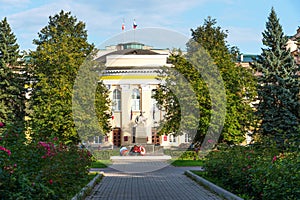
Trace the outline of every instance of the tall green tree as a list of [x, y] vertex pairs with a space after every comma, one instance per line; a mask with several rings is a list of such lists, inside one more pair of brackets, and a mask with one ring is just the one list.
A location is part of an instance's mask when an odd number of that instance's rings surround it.
[[101, 139], [105, 135], [111, 131], [111, 127], [110, 123], [111, 117], [110, 107], [109, 92], [107, 88], [102, 81], [99, 81], [99, 77], [102, 73], [105, 68], [105, 66], [94, 59], [96, 54], [97, 54], [97, 50], [94, 50], [87, 58], [80, 68], [73, 89], [73, 115], [77, 131], [78, 131], [80, 138], [86, 142], [91, 140], [93, 141], [95, 137], [99, 137]]
[[[231, 54], [236, 51], [227, 44], [227, 31], [222, 30], [220, 26], [216, 26], [217, 22], [209, 16], [205, 21], [203, 25], [194, 30], [192, 28], [192, 39], [207, 51], [220, 72], [225, 85], [226, 97], [224, 100], [227, 104], [226, 109], [226, 118], [220, 141], [231, 143], [241, 143], [245, 138], [246, 131], [250, 129], [253, 117], [253, 111], [250, 104], [256, 94], [255, 93], [255, 79], [251, 70], [236, 65], [234, 61], [235, 55]], [[192, 48], [188, 46], [188, 51]]]
[[[176, 54], [169, 58], [173, 65], [171, 69], [165, 68], [161, 73], [166, 75], [163, 80], [164, 82], [157, 90], [154, 96], [157, 100], [160, 108], [166, 112], [162, 127], [160, 132], [164, 134], [173, 133], [178, 134], [182, 125], [184, 127], [183, 132], [189, 129], [193, 131], [197, 125], [196, 133], [194, 136], [194, 142], [199, 142], [204, 144], [209, 140], [215, 142], [239, 143], [245, 140], [245, 135], [250, 128], [252, 123], [253, 111], [250, 104], [255, 95], [255, 79], [251, 70], [236, 66], [234, 61], [236, 56], [237, 48], [230, 48], [226, 42], [227, 34], [218, 26], [216, 26], [216, 20], [209, 17], [203, 25], [192, 31], [192, 39], [188, 42], [187, 47], [188, 53], [184, 56]], [[192, 113], [198, 109], [199, 115], [194, 114], [187, 116], [182, 116], [183, 110], [181, 109], [188, 109]], [[192, 95], [183, 95], [187, 93], [187, 86], [191, 87], [193, 91], [188, 94], [195, 94], [196, 98], [196, 104]], [[188, 118], [187, 123], [182, 123], [183, 118]], [[191, 105], [187, 108], [186, 104]], [[178, 77], [182, 76], [183, 80]]]
[[58, 137], [61, 141], [77, 143], [80, 139], [76, 131], [73, 118], [72, 109], [72, 97], [73, 85], [79, 69], [84, 61], [94, 48], [94, 44], [89, 44], [87, 40], [87, 32], [85, 29], [85, 24], [81, 21], [77, 21], [77, 17], [71, 16], [70, 12], [61, 11], [60, 13], [49, 17], [48, 25], [43, 28], [38, 34], [38, 38], [33, 41], [37, 47], [35, 51], [31, 52], [31, 56], [33, 61], [33, 67], [34, 81], [31, 102], [31, 109], [33, 112], [31, 118], [31, 125], [34, 132], [34, 136], [42, 138], [46, 138], [52, 136]]
[[16, 37], [12, 31], [8, 22], [5, 17], [0, 23], [0, 86], [1, 90], [0, 97], [0, 104], [2, 104], [0, 112], [0, 121], [11, 124], [24, 126], [25, 116], [25, 97], [26, 89], [25, 91], [26, 73], [26, 68], [21, 61], [21, 56], [19, 52], [19, 46]]
[[262, 33], [263, 37], [262, 41], [266, 48], [263, 48], [261, 54], [257, 59], [253, 66], [256, 70], [260, 72], [258, 88], [258, 95], [259, 103], [256, 114], [260, 120], [260, 126], [259, 133], [263, 135], [274, 137], [277, 142], [282, 145], [286, 145], [288, 141], [294, 138], [299, 138], [300, 108], [299, 95], [300, 91], [299, 74], [299, 66], [296, 65], [290, 52], [285, 48], [288, 40], [287, 36], [285, 36], [274, 8], [272, 8], [266, 23], [266, 30]]
[[[160, 122], [159, 134], [170, 134], [177, 135], [188, 134], [191, 139], [203, 140], [208, 125], [210, 114], [210, 100], [208, 96], [207, 87], [203, 80], [199, 75], [197, 68], [194, 68], [190, 62], [179, 52], [175, 52], [169, 57], [169, 61], [172, 63], [173, 67], [163, 67], [160, 74], [162, 83], [155, 91], [153, 97], [157, 100], [157, 104], [160, 110], [164, 110], [165, 112], [163, 121]], [[201, 114], [201, 118], [199, 118]]]

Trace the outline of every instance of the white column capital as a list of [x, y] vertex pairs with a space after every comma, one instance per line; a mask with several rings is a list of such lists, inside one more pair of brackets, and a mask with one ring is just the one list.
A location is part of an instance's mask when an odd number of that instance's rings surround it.
[[150, 91], [151, 89], [150, 85], [148, 84], [142, 84], [140, 85], [143, 92], [144, 91]]
[[123, 84], [125, 85], [120, 85], [120, 88], [125, 91], [128, 90], [130, 90], [130, 85], [128, 84]]

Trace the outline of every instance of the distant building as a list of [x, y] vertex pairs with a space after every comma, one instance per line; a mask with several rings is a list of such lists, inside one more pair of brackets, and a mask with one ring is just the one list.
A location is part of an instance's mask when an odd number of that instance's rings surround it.
[[181, 144], [191, 142], [191, 138], [186, 135], [179, 136], [165, 135], [159, 136], [157, 128], [160, 122], [163, 118], [163, 112], [158, 109], [156, 100], [152, 98], [153, 91], [155, 90], [160, 82], [156, 79], [158, 74], [157, 70], [163, 66], [172, 66], [167, 60], [171, 52], [167, 49], [155, 49], [140, 43], [133, 42], [131, 43], [126, 43], [113, 46], [109, 46], [99, 52], [97, 61], [105, 63], [106, 69], [104, 74], [101, 78], [110, 91], [110, 97], [112, 102], [112, 106], [111, 110], [113, 114], [111, 122], [113, 129], [102, 141], [102, 145], [115, 145], [113, 146], [140, 144], [147, 144], [158, 145], [166, 147], [177, 146]]
[[253, 54], [241, 54], [243, 53], [239, 54], [237, 59], [236, 62], [237, 65], [241, 65], [243, 67], [250, 67], [250, 63], [253, 63], [255, 58], [257, 58], [257, 55]]
[[300, 57], [299, 53], [300, 51], [298, 41], [300, 41], [300, 26], [297, 30], [297, 32], [294, 36], [290, 36], [288, 40], [286, 48], [289, 49], [290, 49], [291, 52], [294, 57], [297, 64], [300, 64]]

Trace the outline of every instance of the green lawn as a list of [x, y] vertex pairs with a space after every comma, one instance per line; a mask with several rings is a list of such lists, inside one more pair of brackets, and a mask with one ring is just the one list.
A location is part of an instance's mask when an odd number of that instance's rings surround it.
[[[231, 192], [232, 188], [230, 188], [230, 186], [223, 184], [219, 179], [215, 177], [211, 177], [207, 175], [207, 172], [203, 171], [196, 171], [192, 170], [191, 172], [203, 178], [220, 187], [230, 192]], [[243, 193], [244, 194], [239, 193], [237, 194], [236, 195], [246, 200], [247, 199], [254, 199], [252, 198], [247, 194]]]
[[205, 161], [202, 160], [173, 160], [175, 161], [171, 161], [171, 164], [174, 166], [178, 167], [191, 166], [203, 166], [203, 162]]
[[223, 185], [221, 181], [220, 182], [217, 178], [209, 177], [208, 177], [207, 173], [204, 171], [199, 171], [191, 170], [191, 172], [213, 183], [214, 183], [214, 184], [226, 189], [230, 189], [229, 188], [225, 188], [227, 187]]
[[109, 160], [98, 160], [94, 162], [93, 162], [91, 166], [91, 168], [106, 168], [107, 166], [107, 165], [111, 164], [111, 161]]

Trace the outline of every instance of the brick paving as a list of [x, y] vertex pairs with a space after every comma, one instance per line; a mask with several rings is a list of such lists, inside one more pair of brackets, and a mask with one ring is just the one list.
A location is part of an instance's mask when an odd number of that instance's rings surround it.
[[[222, 198], [212, 193], [196, 183], [192, 180], [184, 175], [184, 171], [195, 169], [202, 169], [198, 167], [176, 167], [168, 165], [165, 163], [159, 163], [155, 162], [155, 166], [159, 165], [161, 168], [155, 171], [142, 172], [141, 168], [145, 168], [150, 162], [133, 163], [129, 161], [113, 164], [111, 167], [101, 170], [104, 171], [104, 176], [100, 183], [95, 187], [90, 196], [85, 199], [88, 200], [94, 200], [98, 199], [109, 200], [190, 200], [221, 200]], [[120, 171], [115, 169], [126, 169], [126, 171]], [[127, 171], [130, 167], [131, 169], [130, 173]], [[135, 166], [138, 169], [134, 169]]]

